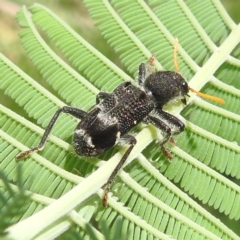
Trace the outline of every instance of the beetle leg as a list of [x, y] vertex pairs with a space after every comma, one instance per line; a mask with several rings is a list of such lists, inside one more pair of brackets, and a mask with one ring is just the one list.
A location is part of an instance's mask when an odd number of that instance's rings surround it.
[[111, 93], [103, 92], [99, 92], [96, 97], [96, 102], [98, 105], [101, 101], [102, 100], [103, 100], [112, 96], [112, 94]]
[[132, 136], [130, 135], [126, 135], [121, 139], [126, 139], [127, 142], [130, 146], [124, 154], [120, 161], [111, 174], [107, 182], [104, 186], [104, 191], [102, 199], [102, 203], [104, 207], [107, 207], [108, 196], [107, 196], [110, 189], [110, 185], [111, 185], [115, 177], [119, 171], [120, 170], [127, 159], [133, 148], [136, 143], [136, 139]]
[[160, 119], [156, 117], [150, 115], [146, 117], [145, 117], [144, 121], [145, 121], [152, 124], [153, 125], [162, 131], [164, 136], [163, 135], [163, 139], [160, 144], [160, 145], [164, 145], [169, 139], [171, 136], [171, 130], [169, 126]]
[[175, 135], [178, 134], [183, 131], [185, 127], [184, 123], [180, 122], [182, 121], [180, 120], [176, 117], [170, 114], [159, 109], [157, 109], [157, 113], [161, 120], [163, 121], [168, 125], [173, 126], [176, 129], [172, 129], [172, 126], [171, 128], [171, 135]]
[[46, 129], [38, 146], [30, 149], [21, 153], [16, 156], [16, 159], [20, 159], [28, 157], [30, 155], [35, 152], [43, 150], [45, 143], [54, 125], [60, 114], [61, 113], [68, 113], [75, 117], [79, 119], [84, 118], [82, 117], [86, 115], [86, 112], [76, 108], [65, 106], [57, 110], [49, 123]]
[[145, 117], [144, 121], [145, 121], [152, 124], [156, 127], [161, 130], [164, 136], [163, 135], [163, 139], [160, 143], [161, 149], [162, 151], [169, 161], [171, 161], [172, 157], [170, 152], [164, 147], [164, 144], [170, 139], [171, 135], [171, 128], [164, 122], [160, 119], [156, 117], [150, 115], [146, 117]]
[[146, 67], [144, 63], [141, 63], [139, 66], [138, 80], [138, 84], [141, 86], [143, 86], [143, 83], [146, 78]]

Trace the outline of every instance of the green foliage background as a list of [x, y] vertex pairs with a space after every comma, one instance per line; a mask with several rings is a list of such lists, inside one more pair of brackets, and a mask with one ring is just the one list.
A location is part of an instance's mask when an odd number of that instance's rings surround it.
[[[1, 52], [10, 59], [18, 66], [26, 72], [33, 78], [39, 80], [40, 84], [47, 88], [52, 92], [58, 95], [45, 81], [39, 73], [39, 72], [32, 64], [20, 44], [18, 35], [19, 28], [13, 19], [15, 12], [19, 10], [22, 4], [28, 5], [34, 3], [31, 1], [2, 1], [0, 4], [0, 52]], [[50, 1], [37, 1], [51, 9], [61, 17], [72, 27], [84, 37], [88, 41], [112, 61], [126, 72], [127, 70], [120, 62], [118, 57], [96, 29], [93, 24], [93, 23], [81, 1], [54, 1], [54, 4]], [[9, 98], [0, 93], [0, 102], [4, 105], [12, 109], [16, 112], [25, 117], [33, 122], [37, 122], [32, 117], [27, 116], [25, 112], [20, 108]], [[240, 17], [236, 9], [240, 9], [240, 4], [236, 1], [223, 1], [227, 9], [229, 8], [230, 13], [237, 23], [240, 21]], [[240, 231], [238, 225], [239, 223], [225, 219], [223, 215], [215, 212], [215, 216], [222, 218], [222, 221], [225, 221], [227, 225], [240, 235]], [[212, 208], [210, 211], [214, 211]]]

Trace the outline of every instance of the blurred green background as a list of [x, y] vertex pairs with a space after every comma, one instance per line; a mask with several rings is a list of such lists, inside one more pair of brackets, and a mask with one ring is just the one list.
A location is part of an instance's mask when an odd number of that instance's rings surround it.
[[[0, 52], [2, 53], [30, 76], [51, 91], [54, 92], [52, 88], [48, 84], [41, 76], [38, 70], [34, 67], [22, 48], [18, 33], [20, 29], [14, 18], [15, 14], [23, 5], [30, 6], [36, 2], [44, 5], [50, 9], [64, 20], [77, 32], [96, 48], [121, 68], [126, 71], [126, 69], [120, 62], [118, 57], [113, 50], [107, 43], [107, 42], [100, 34], [94, 25], [94, 21], [90, 17], [81, 0], [57, 0], [53, 1], [39, 0], [18, 0], [6, 1], [0, 0]], [[221, 0], [225, 8], [236, 23], [240, 23], [240, 0]], [[0, 103], [4, 105], [23, 116], [29, 119], [23, 109], [17, 106], [9, 97], [5, 96], [0, 89]], [[219, 213], [211, 208], [210, 212], [212, 212], [239, 235], [240, 235], [240, 223], [238, 222], [229, 220]], [[33, 122], [37, 122], [33, 119], [30, 119]]]

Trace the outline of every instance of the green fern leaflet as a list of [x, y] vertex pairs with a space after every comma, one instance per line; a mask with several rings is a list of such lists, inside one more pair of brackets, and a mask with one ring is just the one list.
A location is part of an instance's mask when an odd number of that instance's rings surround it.
[[[127, 69], [128, 75], [85, 40], [49, 9], [36, 3], [29, 8], [23, 7], [16, 17], [21, 29], [20, 35], [21, 43], [30, 59], [56, 94], [51, 93], [0, 53], [0, 88], [20, 106], [35, 123], [31, 122], [0, 104], [0, 168], [6, 177], [0, 181], [0, 215], [0, 228], [2, 233], [5, 229], [5, 238], [16, 239], [105, 239], [202, 239], [239, 239], [238, 235], [217, 219], [221, 216], [223, 221], [233, 223], [240, 220], [240, 188], [239, 184], [240, 172], [240, 80], [240, 25], [235, 25], [218, 0], [189, 1], [177, 0], [139, 0], [129, 1], [83, 0], [101, 33], [117, 53]], [[110, 92], [123, 81], [135, 81], [139, 64], [148, 60], [152, 53], [157, 55], [156, 69], [174, 71], [174, 67], [172, 54], [175, 37], [179, 38], [179, 65], [181, 73], [192, 88], [226, 100], [224, 105], [199, 98], [192, 93], [185, 108], [180, 104], [166, 106], [166, 110], [178, 117], [186, 126], [186, 130], [176, 138], [177, 146], [168, 146], [174, 158], [172, 162], [168, 162], [160, 151], [157, 141], [162, 139], [161, 133], [151, 125], [142, 125], [135, 130], [137, 144], [128, 159], [126, 164], [111, 187], [108, 209], [101, 206], [102, 187], [127, 148], [117, 146], [96, 158], [81, 157], [76, 155], [71, 146], [71, 137], [78, 121], [69, 115], [61, 114], [43, 151], [32, 155], [23, 162], [21, 170], [21, 188], [17, 187], [19, 178], [18, 163], [15, 158], [18, 153], [38, 144], [45, 128], [58, 108], [68, 105], [88, 110], [95, 104], [96, 94], [101, 90]], [[30, 197], [20, 212], [16, 207], [18, 199], [22, 200], [24, 195]]]

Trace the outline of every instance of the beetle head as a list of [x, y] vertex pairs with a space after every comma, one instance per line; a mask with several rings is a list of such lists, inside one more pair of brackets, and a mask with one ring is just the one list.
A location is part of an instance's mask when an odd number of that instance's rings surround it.
[[153, 73], [148, 76], [144, 83], [144, 87], [146, 91], [151, 93], [160, 107], [162, 107], [167, 103], [170, 101], [177, 99], [181, 99], [184, 104], [186, 104], [186, 100], [185, 97], [186, 97], [189, 90], [188, 84], [180, 74], [176, 72], [166, 71], [159, 71], [154, 73]]

